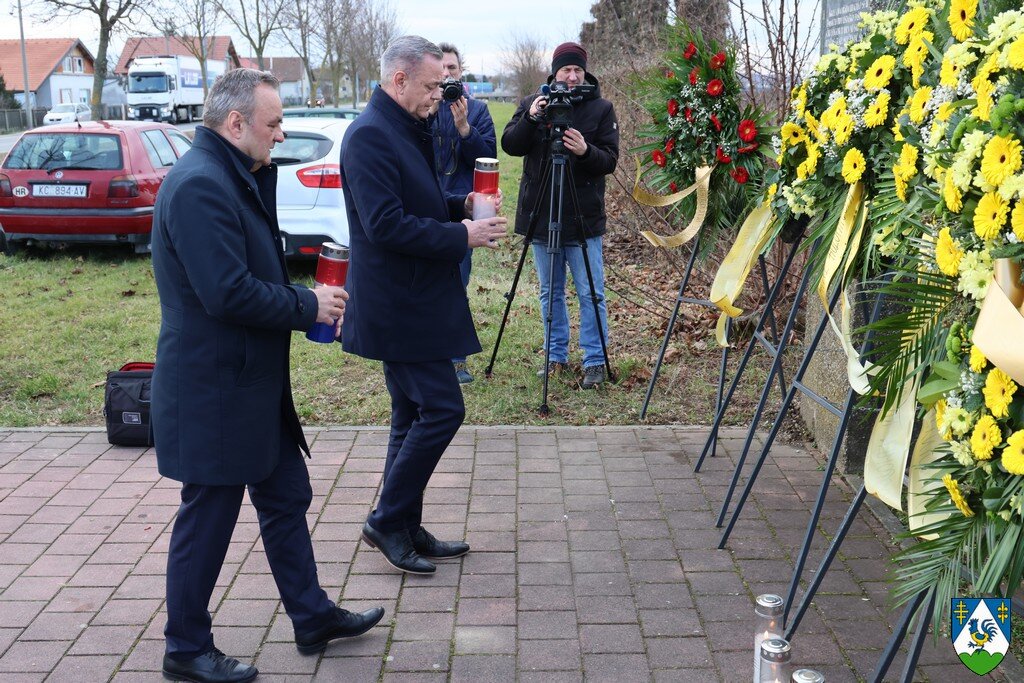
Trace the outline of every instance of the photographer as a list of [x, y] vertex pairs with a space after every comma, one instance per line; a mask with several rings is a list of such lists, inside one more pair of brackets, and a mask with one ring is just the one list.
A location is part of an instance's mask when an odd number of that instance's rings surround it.
[[[538, 217], [532, 238], [534, 261], [539, 281], [542, 316], [547, 314], [549, 297], [553, 297], [550, 339], [544, 339], [550, 350], [550, 364], [538, 374], [543, 377], [545, 370], [552, 373], [565, 369], [568, 361], [569, 322], [565, 298], [565, 270], [568, 263], [578, 295], [580, 312], [580, 344], [583, 354], [583, 388], [594, 388], [605, 380], [604, 356], [598, 325], [608, 340], [603, 268], [602, 237], [606, 230], [606, 216], [604, 206], [605, 176], [614, 172], [617, 163], [619, 135], [615, 113], [611, 102], [601, 97], [597, 79], [586, 71], [587, 51], [577, 43], [562, 43], [554, 50], [549, 84], [563, 82], [569, 88], [572, 105], [571, 126], [565, 130], [562, 138], [578, 197], [582, 221], [582, 230], [569, 194], [565, 192], [562, 225], [562, 254], [556, 256], [553, 278], [549, 274], [550, 259], [547, 248], [550, 203], [545, 195], [541, 197]], [[530, 214], [540, 195], [548, 192], [548, 185], [542, 182], [544, 165], [550, 156], [551, 143], [545, 113], [550, 97], [532, 94], [521, 102], [502, 134], [502, 149], [511, 156], [525, 156], [515, 224], [515, 233], [525, 236], [529, 228]], [[596, 320], [580, 242], [585, 239], [601, 321]], [[585, 94], [577, 90], [584, 85], [592, 86]]]
[[[474, 163], [478, 157], [496, 157], [496, 135], [492, 119], [485, 103], [472, 99], [464, 92], [461, 82], [462, 70], [461, 55], [454, 45], [442, 42], [439, 46], [443, 54], [442, 64], [447, 80], [442, 84], [443, 100], [431, 122], [434, 143], [435, 167], [441, 189], [446, 196], [464, 196], [472, 192]], [[467, 368], [465, 356], [452, 359], [459, 382], [464, 384], [474, 381]], [[473, 249], [469, 249], [460, 264], [460, 271], [463, 287], [468, 287], [472, 266]]]

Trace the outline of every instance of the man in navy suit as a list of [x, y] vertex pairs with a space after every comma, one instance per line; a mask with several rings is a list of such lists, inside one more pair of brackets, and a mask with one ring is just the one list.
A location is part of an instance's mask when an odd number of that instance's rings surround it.
[[341, 324], [348, 294], [340, 287], [310, 288], [289, 284], [276, 215], [276, 168], [269, 157], [274, 144], [284, 140], [277, 78], [265, 72], [240, 68], [222, 75], [211, 88], [193, 146], [166, 176], [156, 204], [152, 239], [153, 267], [161, 303], [162, 318], [152, 390], [152, 413], [159, 473], [184, 483], [168, 555], [166, 647], [162, 672], [167, 679], [207, 683], [251, 681], [258, 670], [225, 655], [213, 645], [209, 602], [229, 544], [246, 487], [258, 514], [262, 543], [301, 653], [321, 652], [331, 640], [363, 634], [384, 616], [380, 607], [356, 615], [336, 606], [320, 588], [306, 516], [313, 495], [301, 451], [310, 453], [292, 402], [289, 374], [290, 330], [306, 330], [316, 321]]
[[473, 195], [445, 196], [436, 179], [433, 141], [427, 118], [441, 99], [442, 51], [434, 44], [417, 36], [402, 36], [388, 46], [381, 58], [381, 85], [374, 92], [366, 108], [346, 131], [341, 156], [342, 184], [351, 233], [351, 263], [347, 283], [352, 296], [343, 333], [345, 351], [383, 362], [385, 380], [392, 399], [391, 428], [380, 499], [364, 525], [362, 537], [369, 545], [379, 549], [392, 566], [409, 573], [432, 574], [437, 568], [430, 560], [462, 556], [470, 549], [464, 542], [440, 542], [422, 526], [423, 492], [440, 458], [461, 424], [466, 411], [451, 359], [480, 351], [458, 265], [471, 247], [497, 247], [497, 240], [506, 235], [504, 217], [471, 221]]

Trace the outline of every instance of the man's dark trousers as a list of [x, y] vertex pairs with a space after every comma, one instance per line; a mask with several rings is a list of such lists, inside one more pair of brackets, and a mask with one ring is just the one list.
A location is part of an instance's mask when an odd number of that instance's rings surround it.
[[384, 362], [385, 381], [392, 400], [391, 429], [380, 497], [377, 508], [369, 516], [370, 525], [380, 532], [391, 532], [406, 528], [413, 533], [421, 525], [423, 493], [440, 458], [462, 424], [465, 414], [463, 398], [451, 361], [445, 360], [410, 363]]
[[[167, 654], [178, 660], [187, 660], [209, 651], [213, 646], [208, 605], [224, 560], [239, 513], [245, 485], [213, 486], [184, 483], [181, 494], [182, 501], [175, 524], [168, 556], [167, 589], [168, 620], [165, 630]], [[305, 515], [313, 498], [305, 462], [291, 436], [283, 427], [279, 464], [266, 480], [248, 486], [250, 498], [258, 514], [262, 542], [285, 608], [297, 632], [319, 628], [332, 614], [336, 607], [320, 587]]]

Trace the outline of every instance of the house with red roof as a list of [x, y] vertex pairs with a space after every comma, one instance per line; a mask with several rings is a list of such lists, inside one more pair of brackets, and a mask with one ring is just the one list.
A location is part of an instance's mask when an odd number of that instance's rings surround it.
[[[309, 79], [300, 57], [276, 57], [264, 56], [264, 70], [268, 71], [278, 78], [280, 82], [280, 95], [285, 106], [292, 105], [305, 105], [311, 92]], [[242, 57], [240, 65], [247, 68], [259, 69], [259, 61], [254, 57]]]
[[[26, 39], [25, 48], [28, 71], [28, 91], [33, 93], [34, 107], [48, 109], [57, 104], [90, 101], [94, 75], [94, 57], [79, 39], [75, 38]], [[3, 75], [7, 90], [13, 92], [18, 100], [24, 104], [26, 86], [25, 82], [20, 39], [0, 40], [0, 71]]]

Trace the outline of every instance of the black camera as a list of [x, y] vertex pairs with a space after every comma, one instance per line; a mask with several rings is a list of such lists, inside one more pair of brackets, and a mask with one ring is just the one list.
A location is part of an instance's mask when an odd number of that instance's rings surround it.
[[595, 91], [595, 86], [588, 84], [581, 84], [571, 88], [564, 81], [555, 81], [548, 85], [542, 86], [541, 91], [548, 99], [548, 103], [541, 113], [541, 117], [548, 126], [561, 132], [572, 126], [573, 104], [579, 102]]
[[447, 102], [454, 102], [464, 95], [463, 85], [461, 81], [449, 76], [442, 81], [441, 86], [443, 100]]

